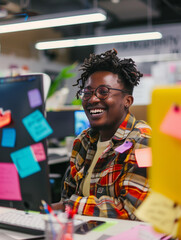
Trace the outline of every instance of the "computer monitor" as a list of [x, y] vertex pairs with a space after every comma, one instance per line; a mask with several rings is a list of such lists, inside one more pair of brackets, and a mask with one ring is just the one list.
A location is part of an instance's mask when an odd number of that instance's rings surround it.
[[0, 78], [0, 206], [12, 207], [23, 210], [40, 210], [41, 200], [45, 200], [47, 203], [51, 203], [51, 193], [49, 181], [49, 168], [47, 162], [47, 144], [46, 137], [53, 132], [45, 117], [45, 101], [43, 80], [44, 76], [43, 74], [34, 74], [32, 75]]
[[51, 126], [53, 130], [53, 133], [47, 138], [51, 139], [54, 138], [60, 140], [64, 140], [66, 136], [70, 136], [74, 135], [74, 111], [72, 110], [62, 110], [60, 111], [48, 111], [47, 114], [47, 119]]
[[75, 136], [79, 135], [82, 131], [90, 126], [89, 120], [88, 119], [84, 111], [85, 110], [77, 110], [75, 111], [74, 112], [74, 132]]
[[81, 133], [82, 131], [90, 126], [89, 121], [84, 111], [85, 110], [62, 110], [60, 111], [51, 111], [47, 112], [47, 119], [51, 126], [53, 130], [53, 133], [48, 137], [49, 139], [54, 138], [61, 140], [65, 139], [68, 136], [75, 136], [75, 137]]

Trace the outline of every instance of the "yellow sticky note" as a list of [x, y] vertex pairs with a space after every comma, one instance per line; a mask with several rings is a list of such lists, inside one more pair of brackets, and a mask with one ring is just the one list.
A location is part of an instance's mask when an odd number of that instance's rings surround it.
[[140, 206], [135, 212], [135, 214], [140, 220], [151, 223], [153, 227], [166, 234], [176, 237], [178, 236], [179, 218], [181, 218], [181, 206], [174, 203], [174, 201], [163, 195], [159, 193], [153, 191], [143, 202]]
[[151, 167], [152, 165], [152, 156], [151, 149], [149, 146], [148, 148], [136, 149], [135, 152], [136, 160], [139, 167]]

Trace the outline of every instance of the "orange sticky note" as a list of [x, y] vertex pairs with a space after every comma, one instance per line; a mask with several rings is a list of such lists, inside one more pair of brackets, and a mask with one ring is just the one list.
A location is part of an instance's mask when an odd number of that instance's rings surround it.
[[161, 122], [160, 131], [162, 132], [173, 137], [177, 138], [181, 140], [181, 107], [179, 106], [171, 106], [171, 107], [167, 113], [162, 123]]
[[150, 147], [146, 148], [138, 149], [135, 150], [135, 155], [137, 163], [139, 167], [151, 167], [152, 165], [152, 152]]
[[11, 111], [8, 110], [3, 113], [2, 112], [1, 110], [0, 117], [0, 128], [8, 125], [11, 123]]

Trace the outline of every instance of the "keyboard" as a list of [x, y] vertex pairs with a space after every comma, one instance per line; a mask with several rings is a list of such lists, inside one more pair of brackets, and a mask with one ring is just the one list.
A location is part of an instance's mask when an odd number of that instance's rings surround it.
[[[7, 229], [5, 230], [10, 230], [24, 233], [33, 235], [37, 235], [44, 236], [45, 234], [45, 219], [47, 216], [46, 214], [30, 213], [25, 212], [25, 211], [13, 209], [13, 208], [0, 207], [0, 228]], [[74, 231], [81, 225], [85, 222], [85, 221], [77, 219], [74, 219]], [[66, 220], [64, 218], [60, 220], [63, 222]]]
[[23, 211], [19, 210], [13, 209], [0, 208], [0, 228], [6, 229], [9, 230], [16, 231], [33, 235], [44, 235], [45, 229], [45, 224], [44, 219], [45, 215], [36, 213], [27, 213]]

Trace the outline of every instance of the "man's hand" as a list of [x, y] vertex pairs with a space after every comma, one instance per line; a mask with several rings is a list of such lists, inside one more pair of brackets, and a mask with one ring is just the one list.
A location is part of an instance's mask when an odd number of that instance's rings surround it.
[[62, 201], [59, 202], [51, 204], [52, 209], [55, 210], [60, 210], [65, 211], [65, 206]]

